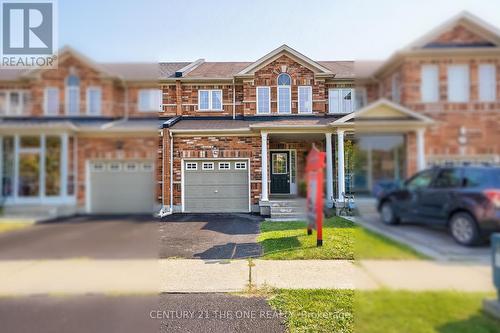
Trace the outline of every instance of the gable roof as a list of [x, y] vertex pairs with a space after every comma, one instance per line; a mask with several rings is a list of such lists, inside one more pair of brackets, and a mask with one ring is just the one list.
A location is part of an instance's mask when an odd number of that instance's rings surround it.
[[418, 39], [406, 46], [403, 50], [412, 50], [424, 48], [435, 41], [437, 39], [443, 34], [458, 26], [463, 26], [476, 35], [483, 38], [496, 46], [500, 46], [500, 29], [467, 11], [463, 11], [443, 23]]
[[333, 74], [328, 68], [302, 54], [290, 47], [285, 44], [275, 49], [262, 57], [248, 66], [242, 69], [238, 74], [238, 76], [244, 76], [253, 74], [255, 71], [273, 61], [279, 57], [284, 54], [299, 62], [309, 68], [318, 73], [329, 74]]
[[[356, 118], [356, 122], [364, 118], [364, 120], [375, 120], [384, 121], [388, 119], [397, 120], [417, 122], [424, 124], [432, 124], [436, 122], [434, 120], [426, 116], [411, 110], [401, 105], [388, 100], [384, 98], [382, 98], [356, 111], [346, 115], [332, 122], [331, 125], [339, 125], [348, 123]], [[376, 111], [377, 110], [385, 110], [384, 114], [369, 115], [370, 112]]]

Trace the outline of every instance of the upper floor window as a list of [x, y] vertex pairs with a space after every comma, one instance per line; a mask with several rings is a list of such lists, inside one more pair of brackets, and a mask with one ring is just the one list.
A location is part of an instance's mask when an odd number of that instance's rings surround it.
[[470, 89], [469, 78], [469, 67], [466, 65], [448, 65], [448, 101], [453, 102], [465, 102], [469, 101], [469, 93]]
[[355, 107], [354, 105], [355, 110], [358, 110], [365, 106], [367, 103], [367, 91], [365, 87], [357, 87], [355, 91]]
[[298, 112], [301, 113], [311, 113], [312, 111], [312, 87], [310, 86], [299, 86], [298, 89]]
[[222, 97], [222, 90], [198, 90], [198, 106], [199, 110], [204, 111], [212, 110], [219, 111], [223, 110]]
[[101, 88], [99, 87], [89, 87], [87, 90], [87, 114], [90, 115], [100, 115], [101, 113], [101, 105], [102, 95]]
[[257, 105], [257, 113], [260, 114], [267, 114], [271, 112], [270, 97], [270, 87], [257, 87], [256, 93]]
[[421, 96], [422, 102], [435, 102], [439, 101], [439, 70], [437, 65], [423, 65], [421, 68]]
[[291, 113], [291, 76], [286, 73], [282, 73], [277, 77], [278, 91], [278, 113]]
[[400, 73], [395, 73], [392, 77], [391, 85], [392, 95], [392, 100], [397, 103], [401, 102], [400, 101], [401, 94], [400, 87]]
[[45, 92], [44, 96], [45, 100], [44, 104], [45, 110], [45, 114], [48, 115], [55, 116], [59, 115], [59, 88], [55, 87], [47, 87], [46, 89], [45, 87]]
[[161, 110], [162, 98], [162, 94], [161, 90], [157, 89], [140, 89], [138, 97], [138, 110], [142, 112], [157, 112]]
[[80, 80], [78, 76], [72, 74], [67, 77], [66, 82], [66, 113], [69, 115], [78, 115], [80, 107]]
[[334, 88], [329, 90], [329, 113], [349, 113], [354, 111], [354, 89], [350, 88]]
[[27, 91], [19, 90], [0, 90], [0, 115], [8, 115], [15, 116], [22, 115], [25, 109], [28, 105], [29, 94]]
[[480, 64], [479, 67], [479, 101], [490, 102], [496, 100], [496, 68], [494, 64]]

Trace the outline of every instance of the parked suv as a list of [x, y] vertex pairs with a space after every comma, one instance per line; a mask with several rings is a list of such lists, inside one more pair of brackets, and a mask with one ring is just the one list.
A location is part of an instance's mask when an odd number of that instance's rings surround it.
[[438, 167], [425, 170], [415, 175], [404, 183], [400, 188], [381, 193], [378, 198], [377, 207], [385, 224], [396, 224], [405, 221], [441, 226], [449, 228], [451, 234], [458, 243], [469, 246], [478, 244], [485, 240], [492, 232], [500, 231], [500, 168], [496, 167]]

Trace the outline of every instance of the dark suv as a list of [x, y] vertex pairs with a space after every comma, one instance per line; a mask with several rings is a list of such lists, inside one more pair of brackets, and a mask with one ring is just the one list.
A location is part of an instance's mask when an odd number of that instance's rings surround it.
[[469, 246], [478, 244], [485, 240], [492, 232], [500, 231], [500, 167], [479, 167], [466, 166], [462, 167], [437, 167], [420, 172], [408, 180], [399, 188], [379, 194], [377, 207], [385, 224], [397, 224], [402, 221], [406, 221], [448, 227], [452, 236], [458, 243]]

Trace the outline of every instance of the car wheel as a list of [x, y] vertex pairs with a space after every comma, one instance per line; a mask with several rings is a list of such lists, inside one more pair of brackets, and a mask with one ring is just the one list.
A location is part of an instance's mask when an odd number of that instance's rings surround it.
[[384, 224], [392, 225], [397, 224], [398, 224], [399, 220], [396, 215], [393, 208], [391, 202], [387, 201], [382, 204], [380, 212], [381, 212], [381, 217]]
[[449, 224], [450, 231], [453, 238], [460, 244], [468, 246], [477, 245], [480, 241], [480, 236], [479, 232], [478, 227], [473, 217], [469, 214], [464, 212], [454, 214], [450, 219]]

